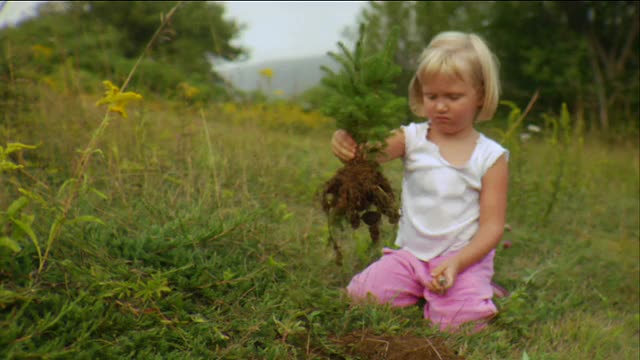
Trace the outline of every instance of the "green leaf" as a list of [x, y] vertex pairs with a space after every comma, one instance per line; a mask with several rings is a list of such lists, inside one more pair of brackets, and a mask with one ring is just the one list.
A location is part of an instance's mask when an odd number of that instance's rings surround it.
[[232, 280], [236, 277], [236, 273], [234, 272], [230, 269], [226, 269], [223, 273], [223, 279], [224, 281], [228, 281]]
[[15, 303], [21, 300], [25, 300], [29, 299], [24, 295], [10, 290], [5, 289], [2, 287], [0, 287], [0, 309], [4, 309], [7, 305], [10, 305]]
[[522, 358], [522, 360], [530, 360], [530, 359], [526, 351], [524, 351]]
[[77, 179], [73, 178], [69, 178], [71, 179], [67, 179], [60, 187], [58, 191], [57, 196], [58, 198], [62, 198], [62, 196], [64, 192], [68, 186], [77, 182]]
[[[333, 70], [328, 67], [324, 65], [321, 65], [320, 68], [329, 78], [337, 76], [337, 75]], [[324, 79], [323, 80], [324, 82]]]
[[354, 63], [356, 62], [352, 54], [351, 53], [342, 42], [338, 42], [338, 45], [349, 62]]
[[20, 246], [17, 242], [10, 238], [5, 236], [2, 237], [0, 237], [0, 247], [3, 247], [8, 248], [14, 252], [15, 253], [22, 251]]
[[49, 204], [40, 196], [28, 190], [19, 187], [18, 191], [29, 199], [36, 202], [42, 206], [44, 209], [49, 208]]
[[286, 265], [286, 263], [276, 261], [272, 256], [269, 256], [267, 260], [269, 266], [274, 267], [272, 268], [277, 268], [281, 269], [285, 267]]
[[55, 239], [55, 238], [58, 234], [58, 229], [62, 227], [62, 226], [66, 220], [67, 219], [63, 216], [59, 215], [51, 226], [49, 231], [49, 235], [47, 241], [46, 252], [47, 256], [48, 254]]
[[3, 160], [5, 159], [0, 159], [0, 171], [11, 170], [15, 170], [19, 169], [23, 167], [22, 165], [17, 165], [9, 161]]
[[79, 216], [69, 221], [69, 224], [73, 224], [77, 223], [88, 222], [99, 223], [97, 224], [105, 225], [105, 223], [100, 219], [94, 216], [89, 215], [85, 215], [83, 216]]
[[189, 316], [193, 322], [198, 323], [205, 323], [208, 321], [200, 314], [191, 314]]
[[17, 225], [19, 229], [28, 235], [37, 251], [39, 257], [40, 259], [42, 254], [41, 249], [39, 243], [35, 234], [30, 224], [14, 218], [9, 219], [16, 225]]
[[89, 189], [98, 196], [104, 200], [108, 200], [108, 198], [105, 194], [94, 188]]
[[13, 218], [9, 219], [16, 225], [17, 225], [19, 229], [31, 238], [31, 240], [35, 243], [37, 243], [37, 238], [34, 231], [33, 230], [30, 225], [25, 222], [22, 222], [24, 221]]
[[21, 196], [21, 197], [11, 203], [7, 210], [7, 214], [9, 217], [13, 217], [19, 212], [28, 204], [29, 200], [29, 199], [24, 196]]
[[27, 145], [20, 143], [8, 143], [6, 148], [4, 152], [7, 154], [13, 153], [13, 152], [25, 149], [36, 149], [37, 147], [38, 146], [31, 145]]

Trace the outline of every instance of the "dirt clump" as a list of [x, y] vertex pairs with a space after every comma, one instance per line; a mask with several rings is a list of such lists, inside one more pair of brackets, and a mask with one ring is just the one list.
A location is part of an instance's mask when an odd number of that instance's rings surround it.
[[344, 348], [348, 355], [353, 356], [365, 360], [462, 360], [465, 358], [458, 354], [452, 349], [440, 338], [432, 338], [412, 336], [411, 335], [395, 336], [374, 335], [367, 331], [358, 331], [334, 340], [336, 344]]
[[[378, 243], [380, 236], [380, 227], [383, 214], [387, 216], [389, 223], [396, 224], [400, 217], [393, 190], [388, 180], [381, 171], [379, 163], [358, 156], [339, 169], [334, 176], [325, 183], [320, 194], [321, 198], [322, 208], [329, 218], [329, 226], [338, 225], [346, 221], [354, 230], [359, 228], [363, 221], [368, 227], [369, 233], [373, 243]], [[330, 240], [339, 258], [341, 249], [330, 235]]]

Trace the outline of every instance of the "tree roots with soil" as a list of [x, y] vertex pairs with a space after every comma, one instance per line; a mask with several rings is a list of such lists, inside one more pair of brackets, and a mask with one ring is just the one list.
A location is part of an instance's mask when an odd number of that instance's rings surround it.
[[337, 225], [339, 226], [346, 222], [355, 230], [359, 228], [362, 222], [368, 226], [369, 233], [373, 243], [377, 244], [379, 240], [382, 215], [387, 216], [389, 223], [396, 224], [399, 219], [399, 213], [392, 187], [387, 179], [380, 170], [380, 166], [376, 161], [368, 160], [361, 156], [357, 156], [337, 171], [335, 175], [324, 184], [321, 195], [322, 208], [329, 218], [329, 241], [336, 253], [336, 260], [340, 265], [342, 256], [340, 247], [331, 234], [331, 228]]

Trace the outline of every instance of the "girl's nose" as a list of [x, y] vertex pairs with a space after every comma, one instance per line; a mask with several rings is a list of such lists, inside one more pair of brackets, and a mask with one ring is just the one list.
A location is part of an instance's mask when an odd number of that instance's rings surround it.
[[444, 102], [440, 101], [436, 103], [436, 110], [440, 112], [446, 111], [448, 108], [446, 104]]

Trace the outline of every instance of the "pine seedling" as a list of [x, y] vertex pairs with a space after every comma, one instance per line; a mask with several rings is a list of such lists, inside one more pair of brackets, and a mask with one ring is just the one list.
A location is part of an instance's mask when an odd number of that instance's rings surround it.
[[365, 56], [363, 50], [365, 28], [362, 24], [354, 52], [349, 51], [342, 42], [338, 43], [341, 53], [329, 52], [329, 55], [341, 65], [341, 70], [337, 73], [326, 67], [321, 67], [326, 74], [323, 83], [330, 91], [323, 109], [325, 114], [335, 119], [337, 128], [346, 130], [353, 138], [358, 145], [355, 157], [349, 161], [329, 180], [325, 183], [321, 193], [322, 208], [328, 217], [329, 229], [329, 241], [334, 247], [338, 263], [342, 262], [340, 247], [331, 234], [332, 225], [340, 225], [347, 221], [355, 231], [359, 227], [362, 221], [368, 226], [371, 239], [374, 243], [378, 242], [380, 235], [379, 227], [382, 215], [386, 215], [390, 223], [396, 224], [400, 218], [392, 187], [387, 179], [382, 173], [379, 165], [374, 159], [376, 154], [386, 147], [385, 140], [393, 130], [399, 127], [404, 119], [407, 105], [406, 99], [394, 94], [395, 79], [401, 72], [400, 67], [392, 62], [397, 40], [397, 31], [393, 31], [382, 51]]
[[342, 66], [341, 70], [337, 73], [325, 66], [320, 67], [326, 74], [321, 83], [330, 90], [323, 109], [324, 114], [335, 119], [337, 128], [346, 130], [359, 145], [369, 144], [364, 149], [365, 154], [358, 154], [362, 157], [381, 150], [385, 139], [389, 135], [390, 131], [397, 128], [405, 118], [407, 103], [406, 98], [397, 96], [394, 92], [396, 78], [401, 72], [401, 67], [394, 63], [393, 58], [397, 44], [397, 30], [393, 30], [382, 51], [367, 56], [363, 54], [365, 27], [361, 24], [359, 36], [353, 53], [341, 42], [337, 43], [342, 53], [328, 52], [329, 56]]

